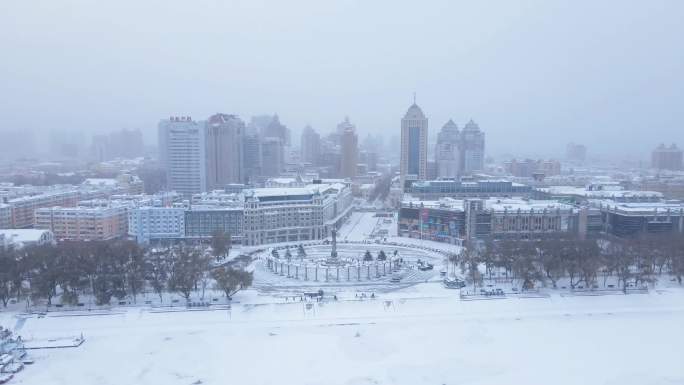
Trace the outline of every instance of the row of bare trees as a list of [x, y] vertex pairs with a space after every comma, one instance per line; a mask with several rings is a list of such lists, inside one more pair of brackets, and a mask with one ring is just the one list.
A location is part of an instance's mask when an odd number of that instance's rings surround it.
[[461, 255], [452, 257], [452, 262], [459, 263], [462, 273], [475, 285], [485, 278], [492, 278], [496, 271], [508, 278], [519, 280], [525, 289], [549, 284], [555, 289], [560, 280], [566, 280], [571, 288], [583, 287], [592, 288], [602, 283], [606, 287], [607, 280], [612, 277], [617, 279], [618, 286], [625, 290], [631, 285], [635, 287], [656, 281], [659, 276], [665, 273], [671, 275], [681, 284], [684, 273], [684, 235], [676, 233], [644, 234], [635, 238], [625, 238], [609, 237], [582, 239], [570, 236], [557, 236], [531, 240], [515, 239], [487, 240], [482, 244], [469, 246]]
[[183, 245], [159, 251], [145, 249], [130, 241], [117, 240], [102, 242], [72, 242], [18, 249], [0, 249], [0, 301], [5, 307], [11, 299], [45, 300], [49, 306], [57, 296], [63, 304], [78, 304], [82, 295], [92, 295], [96, 305], [108, 304], [114, 298], [136, 302], [139, 295], [149, 291], [156, 293], [162, 302], [164, 293], [176, 292], [188, 301], [194, 292], [200, 292], [203, 299], [205, 289], [210, 287], [224, 292], [228, 298], [242, 288], [250, 286], [252, 282], [252, 274], [227, 267], [213, 268], [212, 257], [202, 249]]

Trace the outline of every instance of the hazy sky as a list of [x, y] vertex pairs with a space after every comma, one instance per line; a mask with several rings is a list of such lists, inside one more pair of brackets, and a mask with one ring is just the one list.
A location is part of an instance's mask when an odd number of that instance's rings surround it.
[[248, 120], [250, 115], [277, 112], [284, 123], [297, 132], [307, 123], [322, 132], [330, 131], [348, 114], [363, 136], [368, 131], [389, 136], [399, 133], [400, 120], [411, 102], [414, 90], [434, 133], [451, 117], [461, 126], [472, 117], [487, 134], [488, 153], [559, 155], [568, 141], [585, 142], [591, 151], [623, 156], [633, 153], [643, 156], [660, 141], [684, 143], [684, 1], [490, 1], [472, 2], [442, 1], [133, 1], [3, 0], [0, 9], [0, 130], [34, 129], [105, 130], [141, 127], [151, 138], [159, 119], [171, 115], [190, 115], [200, 120], [215, 112], [235, 113]]

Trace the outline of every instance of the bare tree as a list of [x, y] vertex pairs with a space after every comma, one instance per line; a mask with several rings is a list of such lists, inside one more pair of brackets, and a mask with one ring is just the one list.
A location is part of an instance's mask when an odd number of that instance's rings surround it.
[[231, 239], [230, 234], [224, 232], [217, 229], [212, 235], [211, 240], [212, 253], [217, 260], [223, 260], [229, 252], [231, 245]]
[[184, 246], [175, 249], [172, 255], [168, 284], [168, 288], [172, 291], [178, 292], [189, 302], [191, 294], [197, 286], [200, 275], [201, 269], [199, 265], [201, 259], [198, 251], [194, 249]]
[[224, 292], [228, 301], [238, 291], [251, 285], [253, 281], [253, 277], [252, 273], [241, 270], [236, 270], [231, 268], [221, 267], [212, 271], [211, 275], [214, 279], [216, 283], [216, 288]]
[[558, 237], [554, 237], [540, 242], [537, 247], [537, 257], [546, 278], [551, 281], [553, 289], [557, 288], [557, 282], [564, 276], [565, 272], [562, 255], [562, 250], [565, 246], [564, 240]]
[[146, 259], [145, 264], [145, 273], [146, 279], [154, 291], [159, 297], [163, 303], [163, 294], [169, 274], [169, 263], [167, 260], [165, 253], [159, 252], [151, 252]]
[[0, 247], [0, 300], [5, 308], [6, 307], [14, 291], [14, 284], [16, 281], [16, 275], [18, 275], [18, 264], [13, 252], [13, 250], [6, 250], [2, 247]]
[[482, 281], [482, 275], [479, 270], [480, 258], [477, 252], [469, 248], [463, 250], [459, 258], [461, 271], [468, 279], [473, 285], [473, 292], [475, 293], [477, 285], [481, 285]]

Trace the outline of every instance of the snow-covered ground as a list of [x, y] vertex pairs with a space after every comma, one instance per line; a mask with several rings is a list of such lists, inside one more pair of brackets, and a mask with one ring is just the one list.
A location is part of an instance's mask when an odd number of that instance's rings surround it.
[[338, 240], [343, 241], [347, 240], [352, 241], [360, 241], [368, 239], [372, 235], [373, 231], [378, 225], [382, 223], [382, 218], [376, 217], [374, 212], [354, 212], [349, 219], [340, 229], [338, 235]]
[[[85, 337], [85, 342], [74, 348], [30, 350], [35, 361], [9, 383], [29, 385], [60, 384], [78, 385], [93, 384], [304, 384], [362, 385], [369, 384], [543, 384], [664, 385], [684, 383], [684, 332], [684, 289], [671, 282], [645, 293], [625, 295], [616, 290], [588, 296], [563, 290], [544, 290], [542, 296], [521, 296], [511, 292], [510, 283], [487, 280], [485, 288], [504, 288], [506, 296], [460, 298], [458, 290], [443, 289], [438, 276], [424, 282], [422, 276], [400, 285], [379, 282], [303, 284], [261, 269], [256, 263], [255, 288], [238, 293], [230, 306], [220, 293], [206, 293], [214, 305], [195, 309], [155, 307], [156, 302], [140, 306], [115, 306], [110, 309], [63, 311], [24, 315], [18, 303], [10, 310], [0, 312], [0, 325], [11, 328], [35, 346], [46, 346]], [[390, 251], [394, 247], [438, 262], [444, 252], [458, 252], [459, 246], [396, 237], [396, 220], [389, 224], [369, 213], [355, 213], [340, 231], [340, 241], [358, 242], [373, 239], [367, 244], [341, 243], [341, 253], [360, 254], [366, 249]], [[322, 302], [299, 300], [301, 292], [323, 287], [327, 298]], [[375, 244], [381, 229], [388, 230], [387, 244]], [[324, 246], [312, 246], [312, 254], [326, 251]], [[165, 305], [175, 297], [168, 294]]]
[[[684, 292], [678, 289], [639, 295], [621, 295], [594, 297], [561, 297], [472, 301], [459, 301], [456, 291], [449, 291], [429, 282], [370, 300], [349, 299], [322, 303], [246, 303], [256, 298], [249, 292], [230, 310], [179, 312], [154, 312], [143, 309], [133, 309], [108, 315], [88, 316], [54, 313], [42, 318], [29, 317], [18, 332], [30, 339], [63, 338], [83, 334], [86, 340], [79, 348], [32, 351], [36, 362], [17, 376], [13, 383], [32, 384], [451, 384], [684, 384], [683, 354]], [[10, 314], [0, 313], [1, 323], [11, 326], [17, 321]]]

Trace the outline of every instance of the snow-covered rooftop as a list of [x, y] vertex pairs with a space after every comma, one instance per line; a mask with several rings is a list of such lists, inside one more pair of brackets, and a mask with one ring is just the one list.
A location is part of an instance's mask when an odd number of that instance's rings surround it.
[[405, 194], [402, 201], [402, 207], [421, 207], [435, 209], [445, 209], [462, 211], [464, 207], [464, 201], [447, 197], [436, 200], [421, 200], [408, 194]]
[[4, 236], [5, 240], [11, 243], [32, 243], [39, 242], [44, 234], [50, 231], [45, 229], [0, 229], [0, 235]]
[[[531, 200], [520, 198], [507, 198], [505, 199], [491, 198], [482, 200], [484, 209], [495, 212], [516, 211], [532, 211], [573, 210], [574, 206], [556, 201], [552, 200]], [[438, 200], [421, 200], [410, 195], [406, 194], [402, 202], [402, 207], [420, 207], [436, 209], [444, 209], [461, 211], [464, 210], [464, 200], [448, 198], [442, 198]]]
[[103, 186], [112, 187], [117, 185], [118, 183], [117, 179], [111, 178], [86, 178], [82, 183], [82, 185], [95, 186]]
[[584, 187], [566, 186], [549, 186], [551, 187], [540, 188], [537, 190], [553, 195], [558, 195], [577, 196], [596, 199], [603, 198], [615, 198], [638, 197], [649, 197], [662, 198], [663, 194], [659, 192], [653, 191], [623, 190], [610, 188], [598, 190], [590, 190]]
[[489, 199], [484, 201], [484, 208], [495, 212], [514, 211], [520, 210], [521, 211], [528, 211], [535, 210], [533, 211], [570, 210], [574, 208], [572, 205], [566, 204], [551, 200], [528, 200], [511, 198], [513, 199]]
[[590, 200], [590, 205], [594, 207], [600, 207], [609, 210], [627, 213], [628, 214], [640, 214], [665, 213], [669, 212], [674, 214], [678, 214], [684, 210], [684, 202], [677, 201], [673, 202], [630, 202], [626, 203], [620, 202], [615, 202], [611, 200], [598, 200]]

